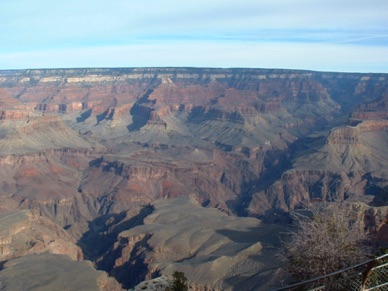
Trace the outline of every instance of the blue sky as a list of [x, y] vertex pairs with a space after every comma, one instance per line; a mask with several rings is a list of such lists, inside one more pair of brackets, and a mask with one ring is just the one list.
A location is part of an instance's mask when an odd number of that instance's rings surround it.
[[84, 67], [129, 67], [162, 66], [227, 67], [281, 68], [355, 72], [388, 72], [388, 0], [382, 0], [224, 0], [199, 0], [193, 1], [161, 0], [68, 0], [64, 1], [48, 0], [0, 0], [0, 69]]

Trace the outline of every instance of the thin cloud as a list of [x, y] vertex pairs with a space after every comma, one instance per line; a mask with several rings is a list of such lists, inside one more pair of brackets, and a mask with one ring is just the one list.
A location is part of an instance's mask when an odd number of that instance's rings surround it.
[[344, 40], [339, 42], [340, 43], [355, 43], [367, 41], [372, 40], [384, 38], [388, 40], [388, 34], [383, 35], [368, 36], [357, 38]]
[[[386, 15], [388, 8], [388, 0], [342, 0], [313, 1], [309, 0], [243, 0], [239, 1], [209, 0], [186, 1], [170, 0], [160, 1], [156, 0], [136, 1], [119, 0], [108, 2], [104, 0], [64, 1], [2, 0], [0, 4], [0, 17], [2, 21], [0, 28], [0, 67], [9, 68], [63, 66], [62, 61], [65, 56], [67, 64], [95, 66], [131, 66], [132, 62], [149, 65], [168, 64], [163, 60], [158, 60], [160, 50], [166, 48], [166, 54], [170, 51], [175, 53], [180, 57], [168, 59], [171, 65], [183, 66], [189, 64], [193, 66], [249, 66], [248, 57], [253, 57], [250, 66], [266, 65], [252, 52], [252, 47], [272, 50], [272, 53], [263, 53], [273, 65], [267, 64], [271, 67], [294, 67], [318, 69], [329, 67], [347, 70], [357, 67], [372, 71], [388, 70], [388, 65], [384, 57], [378, 64], [372, 52], [388, 51], [388, 21]], [[316, 61], [317, 54], [307, 48], [322, 52], [329, 47], [338, 49], [342, 52], [347, 49], [350, 55], [359, 55], [364, 59], [351, 58], [355, 65], [345, 62], [348, 58], [332, 53], [325, 66]], [[138, 54], [136, 58], [131, 58], [125, 55], [118, 59], [116, 52]], [[297, 51], [302, 51], [306, 47], [304, 59], [297, 56]], [[77, 56], [82, 54], [89, 62]], [[190, 47], [196, 47], [197, 51], [192, 51]], [[87, 50], [94, 53], [84, 54]], [[145, 50], [147, 54], [142, 53], [141, 48]], [[369, 61], [370, 67], [364, 66]], [[179, 51], [191, 52], [184, 54]], [[104, 56], [99, 55], [104, 50]]]
[[146, 42], [142, 44], [117, 46], [103, 46], [87, 48], [81, 48], [28, 52], [8, 54], [0, 56], [0, 65], [4, 68], [11, 68], [14, 61], [24, 64], [28, 63], [29, 67], [19, 67], [25, 68], [63, 67], [67, 68], [80, 67], [95, 67], [96, 62], [101, 67], [144, 67], [163, 66], [226, 67], [249, 67], [302, 69], [330, 71], [369, 72], [371, 66], [377, 68], [376, 72], [387, 72], [388, 56], [384, 47], [365, 48], [354, 45], [347, 46], [327, 44], [323, 45], [311, 44], [290, 44], [286, 43], [281, 46], [277, 43], [232, 43], [224, 44], [216, 42], [189, 42], [185, 41], [162, 44]]

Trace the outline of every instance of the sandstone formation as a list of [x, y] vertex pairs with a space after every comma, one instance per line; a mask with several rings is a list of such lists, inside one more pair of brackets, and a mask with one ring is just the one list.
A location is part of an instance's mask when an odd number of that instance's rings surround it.
[[[14, 235], [22, 248], [4, 242], [2, 252], [10, 258], [46, 251], [70, 255], [74, 260], [83, 257], [94, 260], [98, 266], [121, 266], [134, 259], [128, 252], [134, 251], [139, 261], [148, 268], [133, 276], [134, 281], [170, 272], [179, 263], [179, 258], [163, 261], [157, 245], [147, 229], [155, 226], [149, 220], [155, 200], [188, 197], [206, 209], [207, 216], [212, 207], [231, 216], [252, 216], [269, 223], [288, 223], [288, 211], [316, 202], [339, 200], [360, 201], [378, 206], [385, 205], [384, 187], [388, 185], [388, 125], [387, 121], [388, 75], [335, 73], [286, 70], [171, 68], [123, 68], [119, 69], [65, 69], [0, 71], [0, 217], [9, 217], [13, 214], [30, 227]], [[196, 282], [224, 288], [244, 277], [245, 267], [237, 268], [234, 276], [222, 271], [216, 276], [218, 264], [208, 260], [208, 277], [198, 275]], [[118, 245], [113, 246], [123, 230], [134, 231], [141, 231], [138, 249], [124, 249], [128, 253], [118, 256]], [[244, 255], [244, 250], [237, 248], [230, 261], [234, 267]], [[203, 258], [195, 257], [189, 260], [193, 267], [206, 265]], [[225, 236], [215, 235], [214, 245], [226, 243]], [[54, 232], [43, 239], [42, 224]], [[149, 243], [153, 245], [142, 256], [137, 251]], [[120, 268], [116, 271], [106, 270], [118, 278], [123, 275]], [[31, 220], [23, 210], [32, 211], [38, 218]], [[77, 241], [84, 254], [73, 255], [80, 251], [73, 243]], [[31, 236], [34, 242], [22, 241], [26, 236]], [[172, 202], [168, 207], [179, 213]], [[97, 241], [94, 252], [89, 246]], [[3, 232], [8, 241], [12, 234]], [[187, 258], [191, 255], [183, 250], [182, 254]], [[262, 274], [257, 264], [253, 269]], [[221, 253], [217, 263], [225, 259]], [[172, 243], [180, 234], [173, 234]]]

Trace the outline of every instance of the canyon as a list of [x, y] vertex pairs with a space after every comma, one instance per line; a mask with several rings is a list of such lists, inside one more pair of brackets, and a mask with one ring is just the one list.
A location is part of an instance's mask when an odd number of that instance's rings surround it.
[[[278, 235], [285, 231], [290, 221], [289, 212], [321, 201], [346, 201], [360, 205], [360, 215], [365, 216], [366, 226], [372, 230], [386, 229], [388, 173], [388, 74], [338, 73], [272, 69], [148, 68], [90, 69], [48, 69], [0, 71], [0, 243], [0, 287], [10, 290], [18, 284], [11, 275], [22, 271], [21, 267], [37, 261], [43, 277], [46, 271], [44, 262], [57, 259], [85, 271], [92, 285], [84, 288], [108, 290], [133, 288], [142, 281], [171, 275], [174, 270], [184, 270], [193, 290], [245, 290], [269, 289], [276, 285], [282, 263], [274, 258], [281, 247]], [[49, 282], [63, 282], [63, 273]], [[388, 236], [381, 232], [375, 235], [381, 238]]]

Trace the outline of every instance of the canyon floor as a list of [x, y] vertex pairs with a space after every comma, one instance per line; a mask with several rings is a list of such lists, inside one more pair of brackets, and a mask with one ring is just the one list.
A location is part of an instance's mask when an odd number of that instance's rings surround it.
[[347, 201], [358, 205], [365, 228], [375, 232], [376, 237], [385, 238], [385, 234], [377, 232], [386, 222], [388, 199], [388, 74], [337, 73], [287, 70], [172, 68], [123, 68], [119, 69], [65, 69], [0, 71], [0, 290], [7, 290], [66, 290], [117, 290], [133, 288], [144, 281], [169, 277], [176, 270], [186, 273], [192, 290], [269, 290], [279, 285], [284, 278], [281, 272], [282, 261], [277, 257], [282, 248], [281, 238], [290, 226], [290, 212], [321, 202]]

